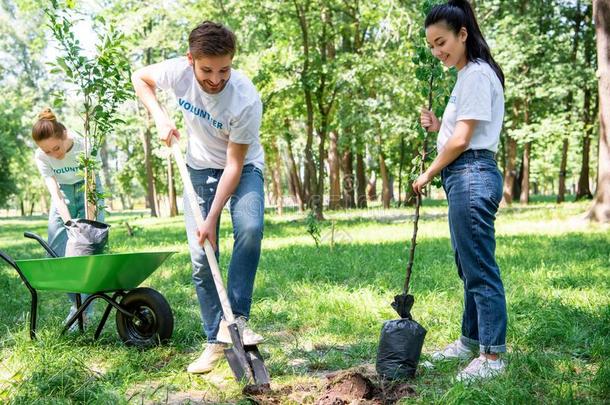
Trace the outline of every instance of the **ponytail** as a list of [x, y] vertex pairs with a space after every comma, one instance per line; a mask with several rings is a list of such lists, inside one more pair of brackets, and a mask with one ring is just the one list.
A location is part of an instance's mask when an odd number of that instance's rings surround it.
[[34, 125], [32, 129], [32, 139], [36, 142], [51, 138], [58, 138], [63, 139], [66, 128], [62, 123], [58, 122], [56, 117], [50, 108], [47, 107], [38, 114], [38, 121]]
[[478, 24], [473, 10], [470, 4], [467, 0], [449, 0], [446, 4], [442, 4], [434, 6], [427, 15], [425, 21], [425, 27], [441, 22], [445, 22], [448, 27], [457, 35], [463, 26], [466, 30], [468, 35], [466, 42], [466, 55], [468, 61], [474, 62], [478, 59], [482, 60], [489, 64], [498, 77], [504, 88], [505, 82], [503, 71], [491, 55], [490, 49], [482, 34]]

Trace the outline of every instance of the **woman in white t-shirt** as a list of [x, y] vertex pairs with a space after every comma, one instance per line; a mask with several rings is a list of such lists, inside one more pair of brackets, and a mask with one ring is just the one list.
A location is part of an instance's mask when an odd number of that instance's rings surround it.
[[452, 1], [431, 8], [425, 20], [426, 37], [433, 54], [447, 67], [455, 67], [458, 71], [458, 78], [441, 121], [429, 110], [421, 109], [421, 124], [429, 131], [439, 131], [437, 142], [438, 156], [426, 171], [413, 184], [414, 191], [420, 195], [423, 188], [440, 172], [449, 207], [448, 214], [451, 240], [458, 272], [464, 286], [464, 306], [460, 338], [432, 355], [433, 360], [456, 358], [468, 359], [481, 352], [467, 367], [458, 373], [458, 380], [468, 380], [491, 377], [502, 372], [506, 365], [498, 356], [507, 350], [505, 345], [507, 320], [504, 288], [495, 256], [496, 247], [494, 221], [502, 195], [502, 178], [495, 160], [504, 113], [504, 76], [502, 70], [494, 60], [480, 30], [470, 4], [466, 1]]
[[[35, 161], [40, 173], [43, 178], [51, 196], [51, 208], [49, 212], [48, 231], [48, 243], [58, 256], [64, 257], [68, 238], [65, 223], [72, 219], [85, 218], [84, 181], [78, 162], [78, 157], [84, 150], [84, 144], [82, 138], [72, 135], [63, 124], [58, 121], [51, 109], [46, 108], [38, 116], [38, 120], [32, 128], [32, 137], [38, 147], [35, 152]], [[69, 317], [76, 312], [75, 303], [76, 299], [75, 294], [68, 294], [72, 303]], [[93, 305], [89, 305], [85, 314], [85, 320], [91, 316]], [[99, 209], [97, 221], [103, 221], [104, 217], [103, 210]], [[97, 190], [101, 191], [99, 179], [96, 178], [97, 184]], [[87, 298], [83, 294], [82, 299]], [[73, 327], [77, 326], [76, 322]]]

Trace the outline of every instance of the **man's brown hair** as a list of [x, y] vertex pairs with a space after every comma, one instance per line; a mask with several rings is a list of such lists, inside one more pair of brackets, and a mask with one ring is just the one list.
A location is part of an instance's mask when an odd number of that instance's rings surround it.
[[189, 38], [189, 49], [194, 59], [207, 56], [224, 56], [229, 55], [233, 57], [236, 50], [236, 39], [235, 34], [224, 25], [210, 21], [204, 21], [191, 31]]

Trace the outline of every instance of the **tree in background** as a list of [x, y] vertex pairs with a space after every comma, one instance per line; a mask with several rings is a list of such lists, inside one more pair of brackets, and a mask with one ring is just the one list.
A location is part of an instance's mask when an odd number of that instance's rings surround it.
[[44, 9], [49, 19], [49, 27], [65, 55], [57, 57], [51, 73], [64, 72], [66, 81], [76, 86], [76, 90], [83, 97], [82, 106], [79, 112], [83, 120], [84, 153], [80, 158], [81, 167], [84, 172], [85, 184], [85, 200], [90, 205], [86, 210], [86, 219], [97, 217], [98, 201], [104, 196], [96, 188], [95, 174], [100, 168], [96, 158], [104, 142], [105, 136], [112, 131], [115, 125], [124, 122], [116, 116], [119, 107], [130, 95], [129, 79], [130, 65], [125, 53], [123, 42], [123, 35], [110, 24], [106, 25], [104, 19], [99, 16], [98, 20], [105, 28], [101, 42], [97, 45], [95, 57], [87, 57], [73, 30], [73, 24], [68, 13], [75, 8], [69, 1], [65, 5], [57, 0], [52, 0], [50, 8]]
[[589, 218], [595, 221], [605, 223], [610, 222], [610, 0], [593, 0], [593, 19], [596, 27], [598, 66], [597, 75], [598, 79], [600, 132], [599, 145], [599, 157], [598, 162], [599, 166], [597, 188], [593, 205], [588, 214]]

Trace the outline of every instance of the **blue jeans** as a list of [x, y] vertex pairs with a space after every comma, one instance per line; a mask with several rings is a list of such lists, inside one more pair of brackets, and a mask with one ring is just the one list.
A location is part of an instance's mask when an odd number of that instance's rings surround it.
[[[227, 292], [230, 304], [235, 316], [249, 317], [254, 283], [260, 256], [263, 233], [264, 202], [263, 177], [261, 170], [250, 164], [243, 167], [239, 183], [230, 200], [230, 211], [233, 227], [234, 245], [228, 272]], [[222, 314], [222, 309], [206, 256], [196, 237], [197, 228], [191, 208], [188, 203], [184, 203], [184, 210], [187, 235], [192, 264], [192, 277], [198, 298], [204, 330], [209, 343], [217, 342], [216, 338]], [[189, 174], [194, 187], [202, 214], [206, 218], [215, 196], [218, 183], [223, 172], [223, 169], [206, 169], [198, 170], [188, 167]], [[217, 227], [217, 247], [220, 217]], [[216, 251], [217, 260], [220, 254]]]
[[441, 176], [449, 207], [449, 224], [452, 246], [459, 275], [464, 284], [464, 308], [462, 322], [461, 342], [472, 348], [478, 347], [482, 353], [501, 353], [507, 351], [505, 346], [507, 319], [505, 296], [500, 271], [495, 259], [495, 234], [494, 221], [502, 195], [502, 179], [492, 152], [485, 150], [468, 150], [441, 171]]
[[[68, 235], [63, 220], [54, 204], [52, 202], [49, 214], [48, 227], [48, 244], [55, 252], [59, 257], [64, 257], [68, 239]], [[74, 184], [61, 184], [59, 185], [71, 218], [75, 219], [80, 218], [85, 218], [84, 188], [84, 180]], [[98, 210], [97, 221], [104, 221], [104, 214], [103, 210]], [[68, 295], [70, 300], [74, 305], [76, 301], [76, 294], [70, 293]], [[93, 304], [87, 308], [87, 314], [91, 316], [93, 309]], [[98, 177], [97, 182], [97, 189], [102, 192], [101, 184]], [[81, 293], [81, 300], [86, 299], [87, 295]], [[100, 205], [103, 206], [103, 201], [100, 201]]]

